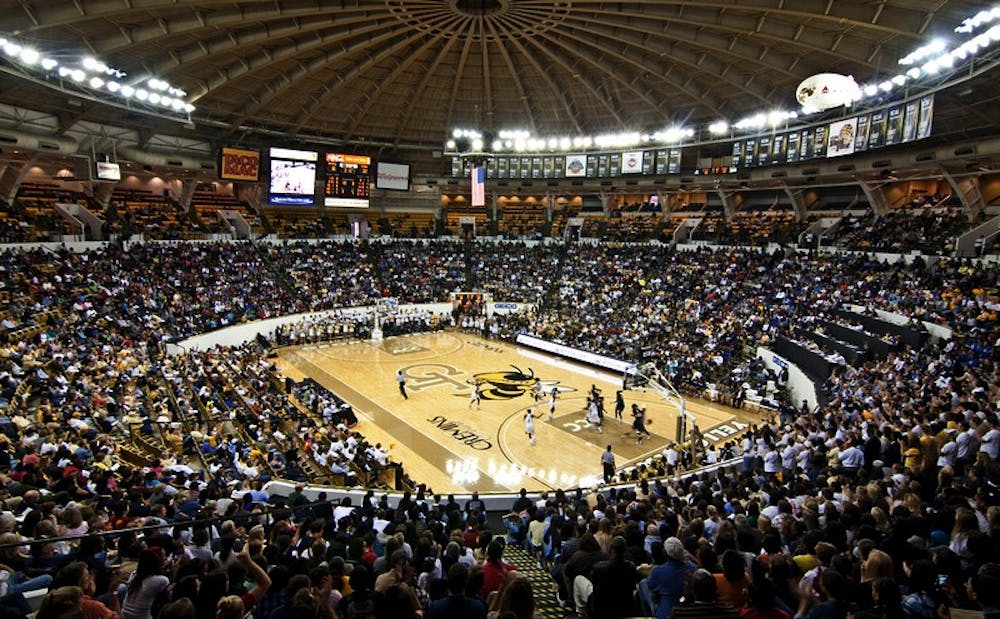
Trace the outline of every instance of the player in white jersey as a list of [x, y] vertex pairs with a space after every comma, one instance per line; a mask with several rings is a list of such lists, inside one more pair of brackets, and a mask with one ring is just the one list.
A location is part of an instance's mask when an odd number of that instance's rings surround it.
[[533, 409], [529, 408], [526, 412], [524, 418], [524, 430], [528, 437], [530, 445], [534, 446], [536, 443], [534, 421], [535, 417]]
[[470, 410], [474, 403], [475, 407], [476, 405], [476, 410], [480, 410], [481, 399], [482, 393], [482, 383], [478, 380], [474, 385], [470, 394], [470, 401], [468, 407]]

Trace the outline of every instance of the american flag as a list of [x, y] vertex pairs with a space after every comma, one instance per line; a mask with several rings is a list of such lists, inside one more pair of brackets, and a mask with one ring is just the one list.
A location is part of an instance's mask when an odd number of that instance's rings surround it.
[[474, 167], [471, 172], [471, 181], [472, 189], [471, 198], [472, 206], [477, 207], [481, 207], [485, 206], [485, 167]]

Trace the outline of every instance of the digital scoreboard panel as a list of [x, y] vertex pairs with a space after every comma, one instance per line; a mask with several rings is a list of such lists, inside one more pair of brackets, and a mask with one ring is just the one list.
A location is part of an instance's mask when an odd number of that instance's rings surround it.
[[356, 155], [337, 153], [327, 153], [325, 157], [326, 165], [326, 180], [324, 200], [324, 206], [331, 207], [367, 208], [370, 204], [371, 179], [370, 175], [371, 157], [362, 155]]

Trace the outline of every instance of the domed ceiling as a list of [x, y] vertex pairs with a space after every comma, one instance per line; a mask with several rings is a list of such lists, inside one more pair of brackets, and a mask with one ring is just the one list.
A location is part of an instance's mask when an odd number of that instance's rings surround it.
[[949, 35], [962, 20], [983, 7], [982, 3], [944, 0], [674, 0], [635, 2], [512, 0], [231, 0], [227, 1], [155, 0], [3, 0], [0, 31], [42, 48], [86, 51], [138, 79], [153, 74], [187, 91], [197, 108], [192, 118], [215, 131], [234, 132], [259, 129], [295, 137], [401, 144], [440, 144], [457, 125], [494, 130], [517, 128], [548, 135], [655, 129], [674, 123], [731, 119], [775, 106], [794, 107], [794, 87], [809, 74], [832, 71], [856, 76], [859, 83], [896, 74], [898, 59], [938, 34]]

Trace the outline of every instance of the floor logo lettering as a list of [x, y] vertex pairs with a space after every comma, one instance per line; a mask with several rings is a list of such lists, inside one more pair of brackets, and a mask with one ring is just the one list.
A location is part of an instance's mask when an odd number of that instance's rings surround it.
[[456, 440], [476, 450], [483, 451], [491, 449], [493, 445], [492, 442], [480, 434], [473, 428], [469, 425], [462, 422], [452, 421], [443, 416], [436, 416], [426, 420], [443, 431], [449, 434]]

